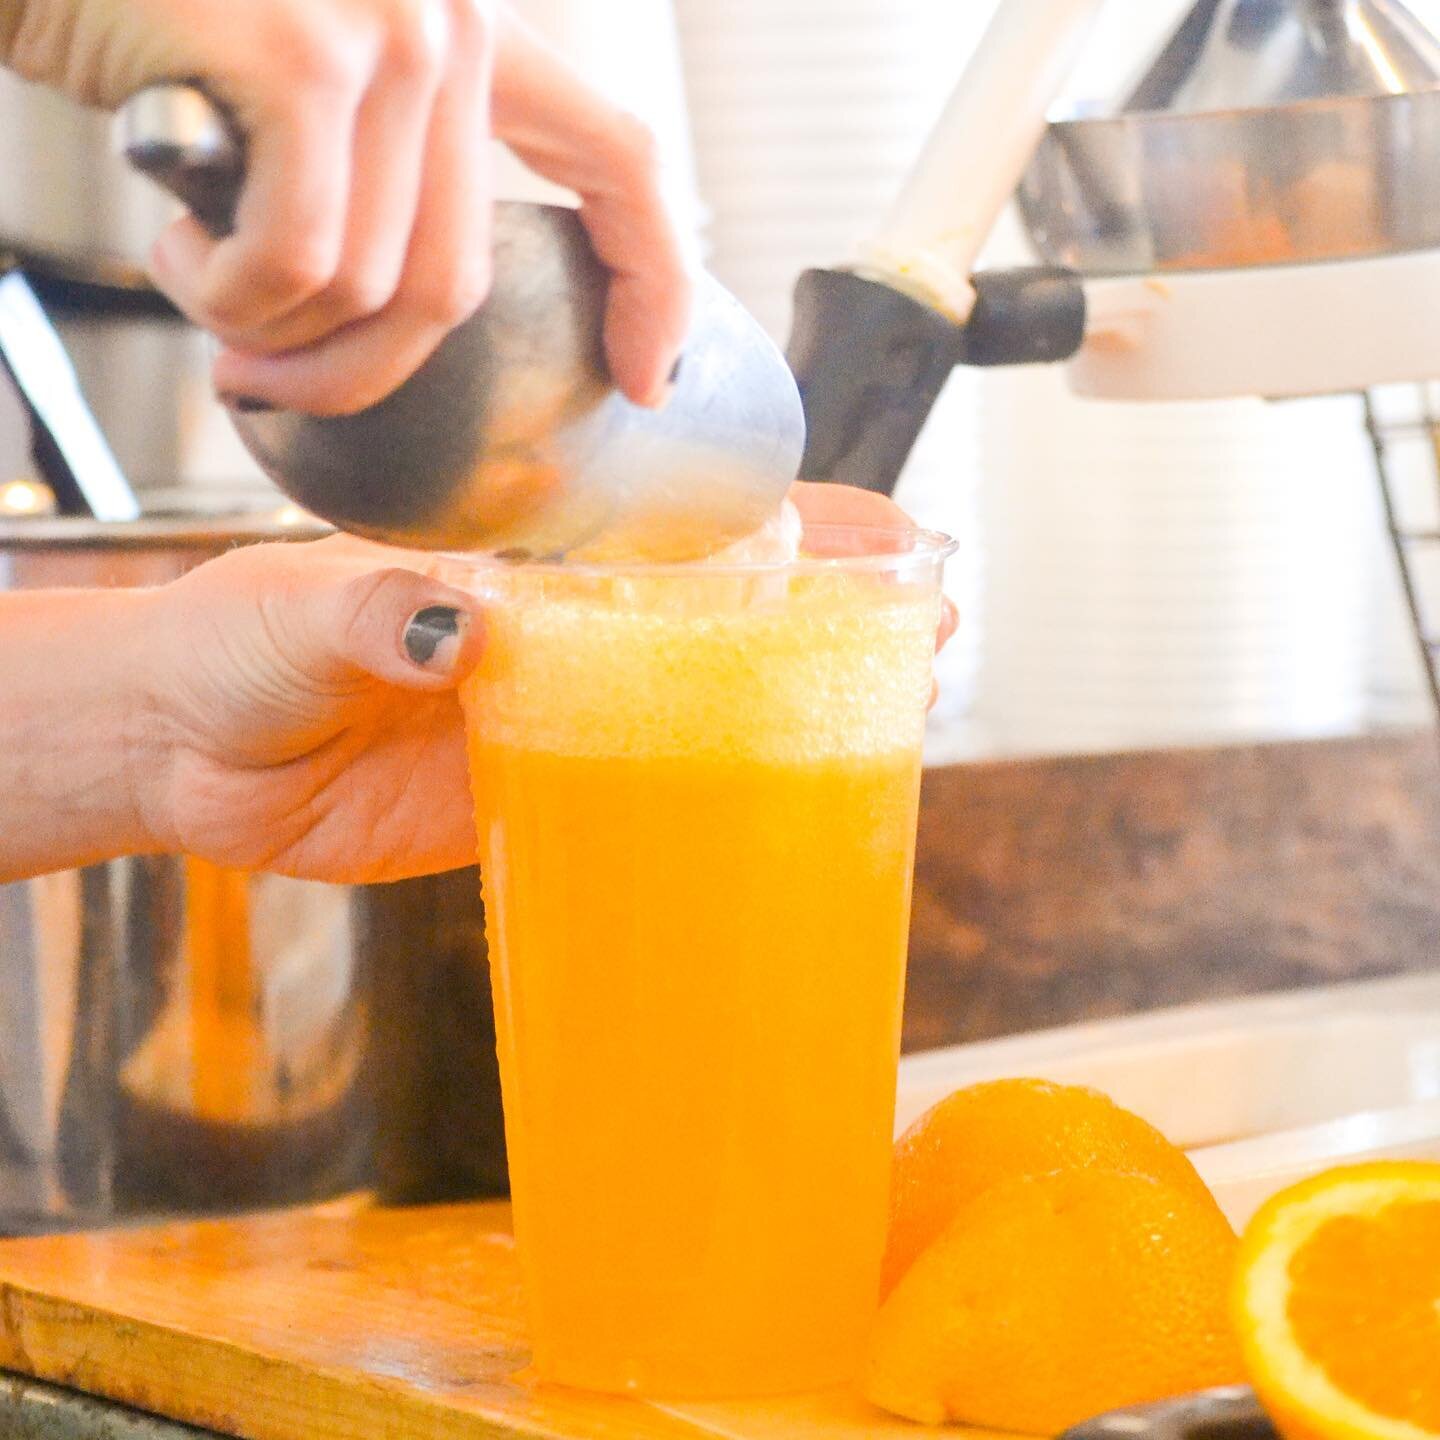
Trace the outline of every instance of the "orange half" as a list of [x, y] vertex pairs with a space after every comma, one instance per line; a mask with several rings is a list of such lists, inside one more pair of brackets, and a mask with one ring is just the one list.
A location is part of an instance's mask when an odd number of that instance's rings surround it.
[[1381, 1162], [1334, 1169], [1274, 1196], [1255, 1216], [1243, 1237], [1233, 1299], [1236, 1325], [1252, 1383], [1284, 1435], [1299, 1440], [1440, 1440], [1440, 1163]]

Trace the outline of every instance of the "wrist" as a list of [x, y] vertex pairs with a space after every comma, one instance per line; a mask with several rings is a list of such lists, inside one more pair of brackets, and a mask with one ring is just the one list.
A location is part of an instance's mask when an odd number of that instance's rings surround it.
[[130, 853], [152, 853], [177, 849], [171, 803], [176, 731], [165, 699], [173, 689], [162, 672], [170, 647], [164, 643], [168, 591], [160, 588], [115, 592], [125, 596], [125, 610], [122, 618], [124, 662], [118, 680], [120, 700], [114, 717], [117, 760], [115, 783], [127, 825], [139, 846]]
[[8, 66], [10, 64], [15, 38], [23, 21], [29, 0], [9, 0], [9, 3], [0, 3], [0, 62]]
[[26, 54], [27, 50], [36, 50], [35, 30], [47, 30], [47, 18], [42, 9], [43, 0], [0, 0], [0, 65], [13, 69], [25, 79], [46, 83], [48, 78], [43, 72], [43, 67], [37, 67], [36, 57]]

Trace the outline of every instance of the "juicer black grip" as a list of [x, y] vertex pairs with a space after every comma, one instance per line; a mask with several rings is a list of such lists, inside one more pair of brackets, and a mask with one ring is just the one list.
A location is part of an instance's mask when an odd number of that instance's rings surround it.
[[1085, 301], [1079, 278], [1050, 266], [983, 272], [972, 279], [977, 299], [969, 321], [963, 326], [925, 303], [885, 283], [843, 270], [807, 270], [797, 283], [788, 360], [797, 380], [806, 414], [807, 440], [799, 478], [844, 483], [891, 494], [910, 452], [953, 368], [960, 364], [987, 366], [1052, 362], [1067, 359], [1079, 349], [1084, 333]]
[[962, 328], [934, 309], [893, 288], [844, 270], [807, 270], [797, 282], [787, 358], [799, 386], [806, 417], [807, 441], [799, 473], [801, 479], [835, 481], [889, 494], [928, 415], [959, 357]]
[[977, 367], [988, 367], [1063, 362], [1077, 353], [1083, 342], [1087, 315], [1084, 288], [1075, 272], [1058, 267], [1033, 266], [980, 272], [971, 279], [977, 299], [962, 335], [959, 363]]
[[245, 137], [230, 111], [197, 83], [171, 83], [151, 86], [132, 97], [121, 110], [124, 155], [130, 164], [179, 199], [212, 237], [222, 238], [232, 233], [246, 169]]

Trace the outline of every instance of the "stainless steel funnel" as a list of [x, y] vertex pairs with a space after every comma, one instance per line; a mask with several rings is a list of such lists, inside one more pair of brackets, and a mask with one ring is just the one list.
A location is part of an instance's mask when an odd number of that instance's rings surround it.
[[[633, 405], [615, 389], [606, 371], [601, 334], [608, 278], [573, 210], [508, 202], [497, 207], [492, 290], [485, 305], [450, 335], [415, 375], [385, 400], [358, 414], [323, 419], [279, 410], [235, 409], [231, 417], [254, 457], [284, 491], [312, 512], [356, 534], [422, 548], [521, 550], [546, 557], [603, 545], [643, 558], [680, 559], [701, 555], [759, 527], [778, 506], [799, 465], [805, 423], [795, 383], [778, 350], [736, 300], [708, 275], [698, 277], [695, 316], [670, 401], [659, 412]], [[243, 140], [209, 99], [190, 86], [165, 86], [142, 92], [123, 111], [126, 153], [134, 164], [178, 195], [213, 233], [227, 233], [244, 173]]]
[[1403, 0], [1199, 0], [1128, 92], [1114, 98], [1106, 113], [1061, 119], [1049, 125], [1019, 189], [1020, 211], [1043, 258], [1088, 274], [1126, 274], [1369, 258], [1440, 247], [1440, 40]]

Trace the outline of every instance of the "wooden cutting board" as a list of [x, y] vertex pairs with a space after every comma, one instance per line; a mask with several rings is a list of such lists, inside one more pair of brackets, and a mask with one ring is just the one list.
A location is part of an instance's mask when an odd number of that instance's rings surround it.
[[468, 1440], [474, 1437], [571, 1437], [575, 1440], [783, 1440], [916, 1440], [932, 1433], [886, 1416], [843, 1391], [762, 1402], [664, 1406], [543, 1386], [529, 1376], [519, 1277], [504, 1205], [456, 1205], [409, 1210], [338, 1207], [138, 1230], [0, 1241], [0, 1367], [104, 1396], [168, 1417], [254, 1440]]

